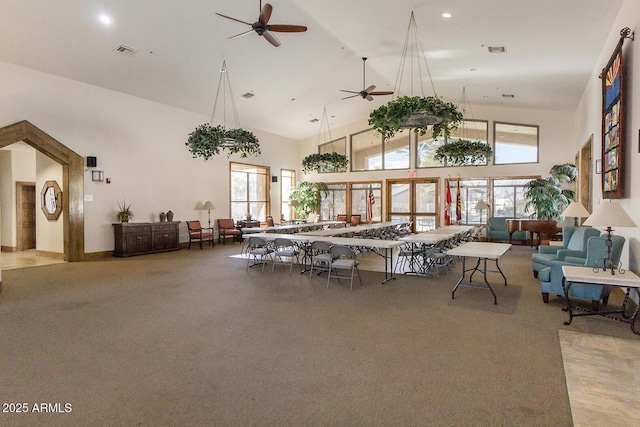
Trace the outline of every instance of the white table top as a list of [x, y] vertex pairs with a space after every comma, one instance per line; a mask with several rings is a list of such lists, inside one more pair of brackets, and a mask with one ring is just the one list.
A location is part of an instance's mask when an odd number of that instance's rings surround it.
[[617, 273], [612, 275], [610, 270], [604, 271], [600, 269], [595, 273], [592, 267], [574, 266], [566, 265], [562, 267], [563, 273], [567, 281], [587, 283], [602, 284], [635, 288], [640, 288], [640, 278], [634, 273], [626, 270], [624, 274]]
[[491, 259], [499, 259], [511, 248], [512, 244], [487, 242], [468, 242], [447, 251], [449, 255], [457, 256], [472, 257]]
[[306, 234], [316, 236], [329, 236], [355, 233], [355, 234], [378, 229], [382, 228], [399, 226], [408, 223], [404, 222], [394, 222], [388, 221], [384, 222], [369, 224], [362, 224], [355, 226], [329, 229], [325, 230], [319, 230], [306, 233]]
[[345, 224], [345, 222], [339, 221], [322, 221], [322, 222], [282, 225], [262, 227], [246, 227], [242, 228], [243, 234], [250, 234], [261, 233], [269, 231], [296, 230], [300, 229], [316, 227], [317, 226], [328, 226], [332, 225]]
[[307, 233], [289, 234], [267, 233], [258, 233], [245, 237], [260, 237], [266, 240], [274, 240], [277, 238], [285, 238], [294, 241], [302, 242], [323, 241], [335, 244], [350, 246], [356, 246], [381, 249], [387, 249], [401, 246], [405, 243], [398, 240], [373, 239], [355, 238], [349, 238], [330, 236], [315, 236]]
[[452, 236], [454, 234], [446, 234], [424, 233], [419, 233], [417, 234], [412, 234], [401, 238], [398, 240], [405, 242], [414, 243], [435, 244], [441, 240], [446, 239]]

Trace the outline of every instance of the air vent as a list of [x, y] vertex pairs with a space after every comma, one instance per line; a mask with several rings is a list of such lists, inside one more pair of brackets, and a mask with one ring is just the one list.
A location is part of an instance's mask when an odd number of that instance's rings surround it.
[[513, 98], [515, 97], [514, 94], [502, 94], [502, 97], [505, 98]]
[[244, 98], [248, 99], [253, 97], [254, 95], [253, 93], [249, 92], [242, 94], [241, 96]]
[[112, 49], [114, 52], [121, 53], [128, 55], [132, 55], [134, 54], [136, 50], [132, 48], [122, 44], [120, 44]]
[[503, 46], [489, 46], [488, 49], [489, 53], [504, 53], [506, 52], [506, 48]]
[[315, 118], [314, 118], [310, 120], [310, 123], [315, 123], [319, 121], [319, 119]]

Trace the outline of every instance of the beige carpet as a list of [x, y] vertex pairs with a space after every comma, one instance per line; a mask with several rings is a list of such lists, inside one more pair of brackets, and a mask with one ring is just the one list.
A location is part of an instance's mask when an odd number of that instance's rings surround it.
[[566, 377], [574, 424], [575, 427], [612, 425], [619, 426], [640, 426], [640, 396], [637, 391], [640, 384], [640, 339], [626, 339], [576, 332], [560, 329], [559, 334]]
[[[325, 277], [291, 274], [279, 267], [275, 273], [245, 268], [245, 260], [231, 258], [241, 247], [237, 244], [145, 256], [2, 271], [4, 292], [0, 293], [0, 395], [3, 402], [27, 402], [30, 413], [0, 413], [1, 426], [408, 426], [495, 425], [570, 426], [572, 422], [558, 329], [637, 340], [627, 325], [600, 318], [580, 318], [565, 327], [561, 300], [553, 298], [547, 306], [541, 300], [538, 281], [531, 276], [529, 247], [515, 247], [500, 263], [509, 281], [507, 288], [491, 275], [499, 303], [495, 306], [488, 290], [460, 288], [453, 301], [450, 294], [461, 267], [440, 279], [402, 276], [382, 286], [383, 272], [363, 271], [363, 284], [350, 292], [346, 283], [325, 287]], [[30, 409], [40, 402], [71, 406], [71, 413], [36, 413]]]

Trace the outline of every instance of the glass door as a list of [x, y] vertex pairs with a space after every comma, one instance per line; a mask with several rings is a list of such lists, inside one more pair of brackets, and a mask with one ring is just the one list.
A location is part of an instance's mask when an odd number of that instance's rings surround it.
[[412, 221], [412, 231], [417, 232], [426, 231], [435, 229], [438, 223], [438, 179], [412, 179], [410, 180], [391, 180], [387, 181], [387, 189], [388, 201], [387, 218], [391, 221]]

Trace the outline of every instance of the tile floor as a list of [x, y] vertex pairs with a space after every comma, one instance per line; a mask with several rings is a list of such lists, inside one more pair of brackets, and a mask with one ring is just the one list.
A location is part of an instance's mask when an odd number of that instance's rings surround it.
[[8, 270], [29, 267], [53, 264], [65, 262], [65, 261], [61, 259], [37, 255], [35, 249], [30, 250], [11, 252], [2, 252], [0, 255], [1, 270]]

